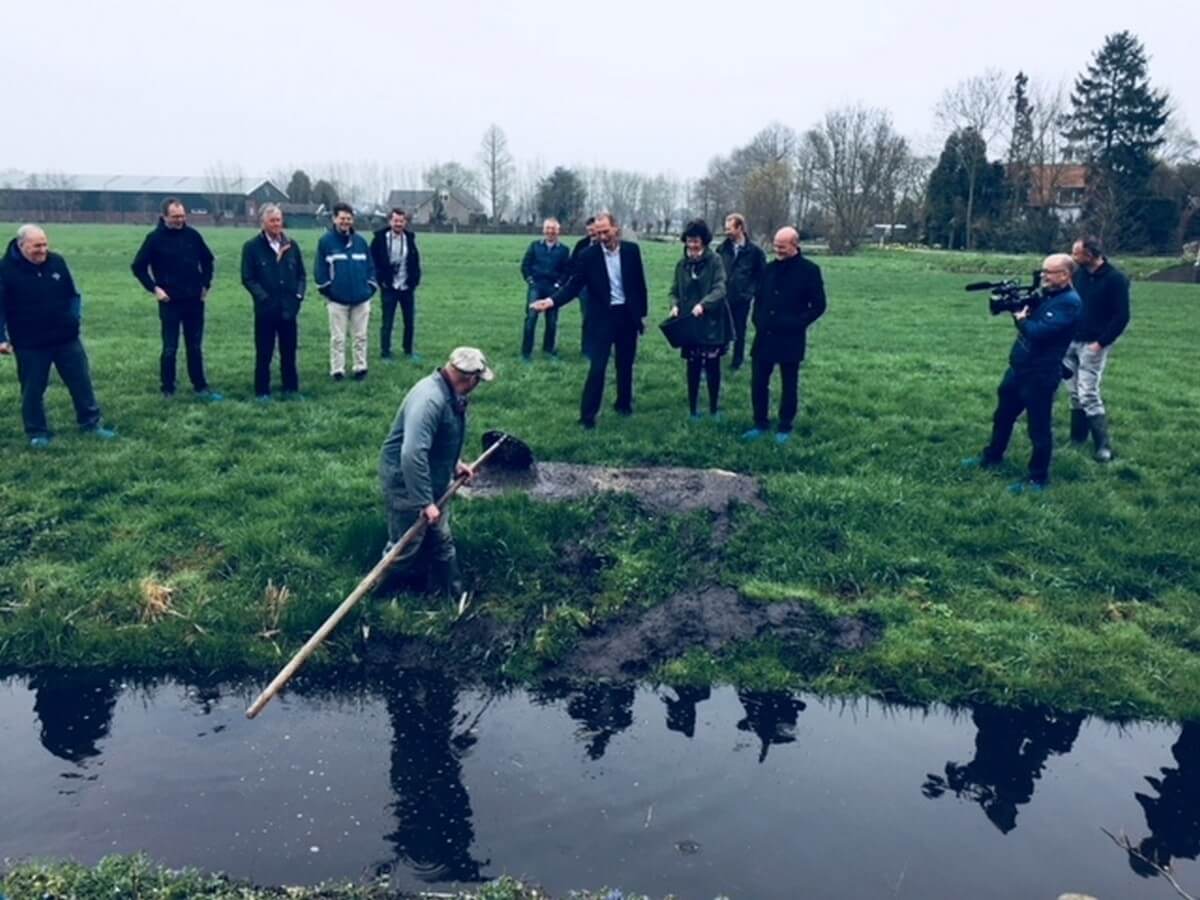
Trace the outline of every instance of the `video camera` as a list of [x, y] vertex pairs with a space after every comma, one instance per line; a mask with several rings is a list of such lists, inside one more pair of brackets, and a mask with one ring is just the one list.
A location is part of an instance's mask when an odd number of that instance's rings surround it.
[[1043, 296], [1040, 289], [1041, 274], [1040, 270], [1034, 270], [1030, 284], [1022, 285], [1013, 278], [999, 282], [974, 282], [965, 286], [965, 291], [972, 292], [985, 290], [990, 291], [989, 302], [989, 310], [992, 315], [998, 315], [1006, 312], [1014, 313], [1025, 307], [1035, 308]]

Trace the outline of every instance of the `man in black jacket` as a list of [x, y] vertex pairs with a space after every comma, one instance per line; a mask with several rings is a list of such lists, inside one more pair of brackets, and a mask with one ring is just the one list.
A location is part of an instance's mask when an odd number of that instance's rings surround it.
[[601, 213], [596, 218], [594, 230], [598, 243], [580, 254], [566, 283], [548, 297], [534, 301], [529, 307], [539, 312], [560, 308], [587, 290], [589, 299], [588, 330], [588, 352], [590, 364], [581, 399], [580, 424], [585, 428], [593, 428], [602, 400], [608, 360], [615, 349], [617, 384], [616, 412], [621, 415], [632, 415], [633, 373], [638, 337], [644, 330], [644, 321], [648, 307], [648, 292], [640, 251], [636, 244], [621, 240], [617, 224], [610, 213]]
[[160, 358], [161, 392], [168, 398], [174, 395], [176, 387], [176, 361], [181, 327], [184, 335], [188, 373], [194, 390], [200, 398], [214, 402], [224, 399], [219, 393], [210, 390], [205, 374], [202, 349], [206, 298], [213, 278], [214, 258], [199, 232], [187, 225], [185, 207], [181, 201], [171, 198], [164, 202], [157, 227], [146, 236], [131, 266], [134, 275], [146, 290], [157, 298], [163, 347]]
[[[576, 242], [572, 250], [570, 261], [572, 269], [577, 265], [579, 257], [583, 251], [595, 245], [597, 241], [595, 234], [595, 216], [589, 216], [585, 223], [586, 235]], [[581, 352], [584, 357], [589, 356], [588, 343], [588, 313], [589, 307], [587, 290], [585, 286], [579, 297], [581, 324]]]
[[297, 360], [299, 310], [306, 291], [306, 276], [300, 248], [285, 234], [282, 211], [276, 204], [265, 204], [260, 212], [262, 231], [244, 244], [241, 259], [241, 280], [253, 298], [256, 357], [254, 389], [257, 400], [262, 403], [270, 402], [270, 368], [276, 342], [279, 347], [283, 391], [286, 397], [295, 397], [299, 391]]
[[1107, 423], [1106, 409], [1100, 394], [1100, 383], [1113, 345], [1130, 321], [1130, 291], [1128, 278], [1111, 264], [1104, 255], [1099, 238], [1082, 237], [1074, 243], [1071, 256], [1078, 268], [1072, 282], [1082, 302], [1082, 312], [1075, 334], [1064, 359], [1064, 364], [1073, 373], [1069, 382], [1071, 414], [1071, 440], [1077, 444], [1085, 443], [1090, 430], [1094, 443], [1094, 458], [1101, 463], [1112, 459]]
[[52, 364], [70, 392], [79, 426], [84, 431], [106, 439], [116, 437], [114, 432], [101, 426], [100, 411], [93, 392], [87, 356], [80, 340], [80, 298], [66, 263], [60, 255], [50, 252], [47, 236], [41, 228], [28, 224], [21, 227], [0, 260], [0, 318], [5, 322], [17, 361], [21, 390], [23, 423], [32, 448], [41, 449], [49, 445], [51, 436], [45, 416], [44, 397]]
[[392, 339], [396, 308], [401, 309], [403, 328], [402, 343], [403, 353], [416, 363], [421, 359], [413, 350], [415, 310], [415, 291], [421, 280], [420, 256], [413, 234], [407, 228], [408, 217], [404, 209], [392, 208], [388, 226], [374, 232], [370, 250], [383, 300], [383, 315], [381, 337], [381, 358], [393, 360]]
[[733, 372], [743, 365], [748, 318], [755, 292], [761, 280], [766, 265], [765, 254], [749, 237], [744, 218], [741, 214], [732, 213], [725, 220], [726, 238], [717, 250], [725, 267], [726, 281], [726, 296], [733, 319], [735, 336], [731, 364]]
[[806, 351], [806, 330], [826, 311], [826, 299], [820, 268], [801, 255], [797, 229], [785, 226], [775, 234], [773, 244], [776, 259], [764, 267], [762, 279], [755, 293], [753, 317], [756, 332], [751, 351], [752, 363], [751, 397], [755, 426], [742, 435], [744, 440], [753, 441], [763, 436], [770, 428], [770, 380], [775, 366], [779, 365], [781, 377], [781, 396], [775, 442], [781, 445], [789, 442], [797, 410], [800, 370]]

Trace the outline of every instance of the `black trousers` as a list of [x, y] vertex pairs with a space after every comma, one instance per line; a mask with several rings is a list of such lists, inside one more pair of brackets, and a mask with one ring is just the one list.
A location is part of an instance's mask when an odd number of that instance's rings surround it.
[[296, 318], [284, 319], [279, 313], [260, 313], [256, 311], [254, 323], [256, 358], [255, 362], [254, 391], [257, 396], [270, 395], [271, 366], [276, 344], [279, 350], [282, 385], [284, 392], [295, 392], [299, 388], [297, 363], [298, 327]]
[[791, 432], [798, 407], [798, 394], [800, 362], [776, 362], [756, 358], [752, 359], [751, 397], [755, 428], [766, 430], [770, 423], [770, 381], [775, 365], [779, 366], [781, 378], [781, 395], [777, 431], [782, 432]]
[[381, 338], [381, 355], [388, 356], [392, 351], [392, 339], [396, 309], [398, 305], [402, 315], [402, 351], [407, 355], [411, 355], [413, 351], [414, 323], [414, 293], [412, 289], [399, 290], [389, 287], [382, 288], [383, 310]]
[[1052, 410], [1056, 390], [1060, 380], [1059, 373], [1030, 375], [1017, 373], [1010, 367], [1006, 372], [998, 388], [998, 402], [993, 418], [993, 427], [990, 441], [983, 451], [983, 459], [990, 464], [998, 463], [1004, 456], [1017, 418], [1025, 411], [1032, 451], [1029, 463], [1029, 479], [1042, 485], [1049, 481], [1049, 468], [1053, 449]]
[[161, 390], [165, 393], [174, 393], [176, 386], [176, 363], [181, 329], [183, 334], [189, 379], [195, 391], [204, 391], [208, 388], [203, 361], [202, 348], [205, 312], [205, 303], [199, 300], [172, 300], [158, 304], [162, 338], [162, 350], [160, 358], [160, 372]]
[[55, 367], [71, 396], [79, 426], [85, 429], [98, 427], [100, 420], [100, 411], [93, 392], [87, 355], [79, 338], [66, 343], [47, 348], [27, 349], [16, 349], [21, 390], [23, 424], [27, 435], [31, 438], [50, 435], [45, 415], [44, 395], [49, 382], [51, 366]]
[[521, 353], [523, 357], [528, 357], [532, 354], [538, 318], [544, 318], [545, 322], [542, 348], [544, 353], [551, 354], [556, 352], [557, 325], [559, 312], [557, 308], [553, 308], [541, 313], [529, 309], [528, 304], [536, 300], [550, 295], [554, 290], [543, 292], [535, 287], [530, 287], [527, 291], [526, 313], [525, 317]]
[[751, 300], [747, 299], [730, 302], [729, 307], [732, 315], [735, 333], [731, 363], [733, 370], [741, 367], [744, 361], [748, 319], [751, 307]]
[[609, 323], [609, 328], [602, 332], [593, 325], [589, 339], [589, 370], [584, 386], [581, 400], [580, 413], [581, 420], [588, 422], [594, 421], [602, 403], [607, 368], [610, 355], [615, 355], [617, 390], [615, 410], [626, 413], [632, 412], [633, 386], [633, 371], [638, 339], [638, 324], [623, 318], [619, 322]]

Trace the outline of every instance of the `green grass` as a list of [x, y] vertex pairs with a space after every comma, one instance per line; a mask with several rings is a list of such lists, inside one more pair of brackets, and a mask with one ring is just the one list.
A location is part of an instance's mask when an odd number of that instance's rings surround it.
[[[162, 867], [141, 855], [107, 857], [91, 868], [68, 862], [27, 862], [0, 874], [0, 895], [13, 900], [111, 900], [116, 897], [140, 900], [272, 900], [279, 897], [294, 900], [416, 900], [429, 894], [396, 893], [383, 885], [330, 884], [313, 887], [261, 887], [230, 879], [223, 875], [201, 873], [193, 869], [173, 870]], [[539, 888], [506, 876], [467, 891], [436, 895], [457, 900], [553, 900]], [[603, 900], [611, 896], [607, 888], [596, 891], [570, 892], [569, 900]], [[648, 900], [641, 895], [624, 894], [630, 900]]]
[[[1041, 497], [1008, 496], [1003, 485], [1022, 476], [1029, 443], [1019, 429], [1001, 476], [963, 472], [957, 462], [982, 446], [1013, 330], [1006, 317], [989, 318], [983, 298], [961, 291], [966, 280], [1031, 271], [1036, 258], [873, 250], [851, 258], [821, 258], [831, 308], [811, 334], [797, 433], [790, 446], [743, 445], [737, 437], [749, 424], [747, 374], [725, 379], [725, 423], [687, 424], [682, 363], [652, 328], [640, 348], [632, 419], [605, 414], [594, 433], [575, 426], [582, 378], [576, 304], [560, 320], [564, 360], [522, 366], [518, 356], [524, 294], [517, 270], [522, 238], [422, 235], [425, 281], [418, 293], [417, 347], [429, 365], [383, 367], [375, 356], [379, 312], [373, 317], [371, 378], [364, 384], [329, 382], [324, 308], [310, 299], [301, 316], [301, 404], [253, 405], [250, 302], [236, 279], [242, 231], [208, 229], [219, 263], [206, 338], [210, 379], [229, 399], [215, 407], [157, 393], [158, 324], [153, 304], [127, 270], [141, 229], [56, 226], [50, 232], [84, 292], [85, 334], [99, 400], [122, 439], [104, 446], [74, 434], [66, 393], [56, 384], [47, 395], [51, 422], [61, 430], [51, 451], [36, 455], [23, 445], [11, 359], [0, 359], [0, 520], [0, 666], [132, 666], [162, 669], [270, 668], [295, 648], [374, 563], [385, 535], [375, 471], [379, 446], [404, 391], [459, 343], [478, 344], [495, 360], [499, 378], [473, 397], [471, 442], [488, 427], [511, 431], [531, 444], [540, 459], [621, 465], [715, 466], [762, 476], [768, 510], [740, 509], [726, 551], [715, 555], [707, 518], [647, 516], [628, 498], [611, 497], [550, 508], [520, 496], [456, 506], [456, 535], [468, 575], [480, 586], [478, 608], [530, 636], [496, 664], [529, 678], [595, 621], [660, 601], [681, 586], [719, 579], [764, 602], [798, 597], [834, 615], [868, 611], [887, 625], [874, 648], [814, 663], [767, 641], [714, 658], [697, 650], [664, 668], [664, 677], [795, 683], [923, 700], [1033, 702], [1118, 714], [1200, 716], [1200, 459], [1195, 450], [1200, 391], [1193, 374], [1200, 289], [1136, 282], [1133, 325], [1114, 353], [1105, 386], [1118, 462], [1100, 468], [1086, 453], [1062, 447], [1055, 456], [1053, 489]], [[375, 603], [360, 612], [382, 632], [444, 635], [449, 616], [412, 600], [392, 608]], [[666, 289], [678, 245], [645, 243], [655, 320], [667, 310]], [[140, 620], [143, 579], [173, 588], [172, 612], [154, 623]], [[268, 583], [290, 589], [276, 635], [263, 599]], [[344, 627], [321, 657], [326, 664], [349, 659], [356, 629]], [[1171, 261], [1138, 260], [1128, 268], [1143, 274]], [[1065, 400], [1059, 397], [1059, 434], [1065, 429]], [[311, 254], [317, 234], [299, 234]]]

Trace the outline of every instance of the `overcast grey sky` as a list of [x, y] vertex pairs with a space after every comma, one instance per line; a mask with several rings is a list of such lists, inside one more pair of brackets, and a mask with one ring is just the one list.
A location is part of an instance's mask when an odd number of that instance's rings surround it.
[[1110, 32], [1131, 29], [1147, 46], [1152, 84], [1167, 89], [1190, 124], [1200, 123], [1200, 65], [1196, 62], [1195, 12], [1164, 0], [1062, 4], [1009, 0], [995, 5], [847, 0], [822, 4], [735, 2], [492, 2], [213, 0], [205, 2], [47, 0], [5, 4], [0, 19], [0, 63], [7, 76], [5, 111], [0, 118], [0, 170], [199, 175], [217, 160], [238, 164], [247, 173], [266, 173], [293, 162], [370, 160], [412, 169], [447, 158], [474, 164], [481, 134], [493, 120], [506, 131], [515, 158], [555, 164], [603, 165], [690, 177], [773, 119], [803, 130], [831, 107], [855, 101], [891, 110], [898, 129], [928, 151], [935, 133], [932, 108], [945, 88], [990, 66], [1069, 86]]

